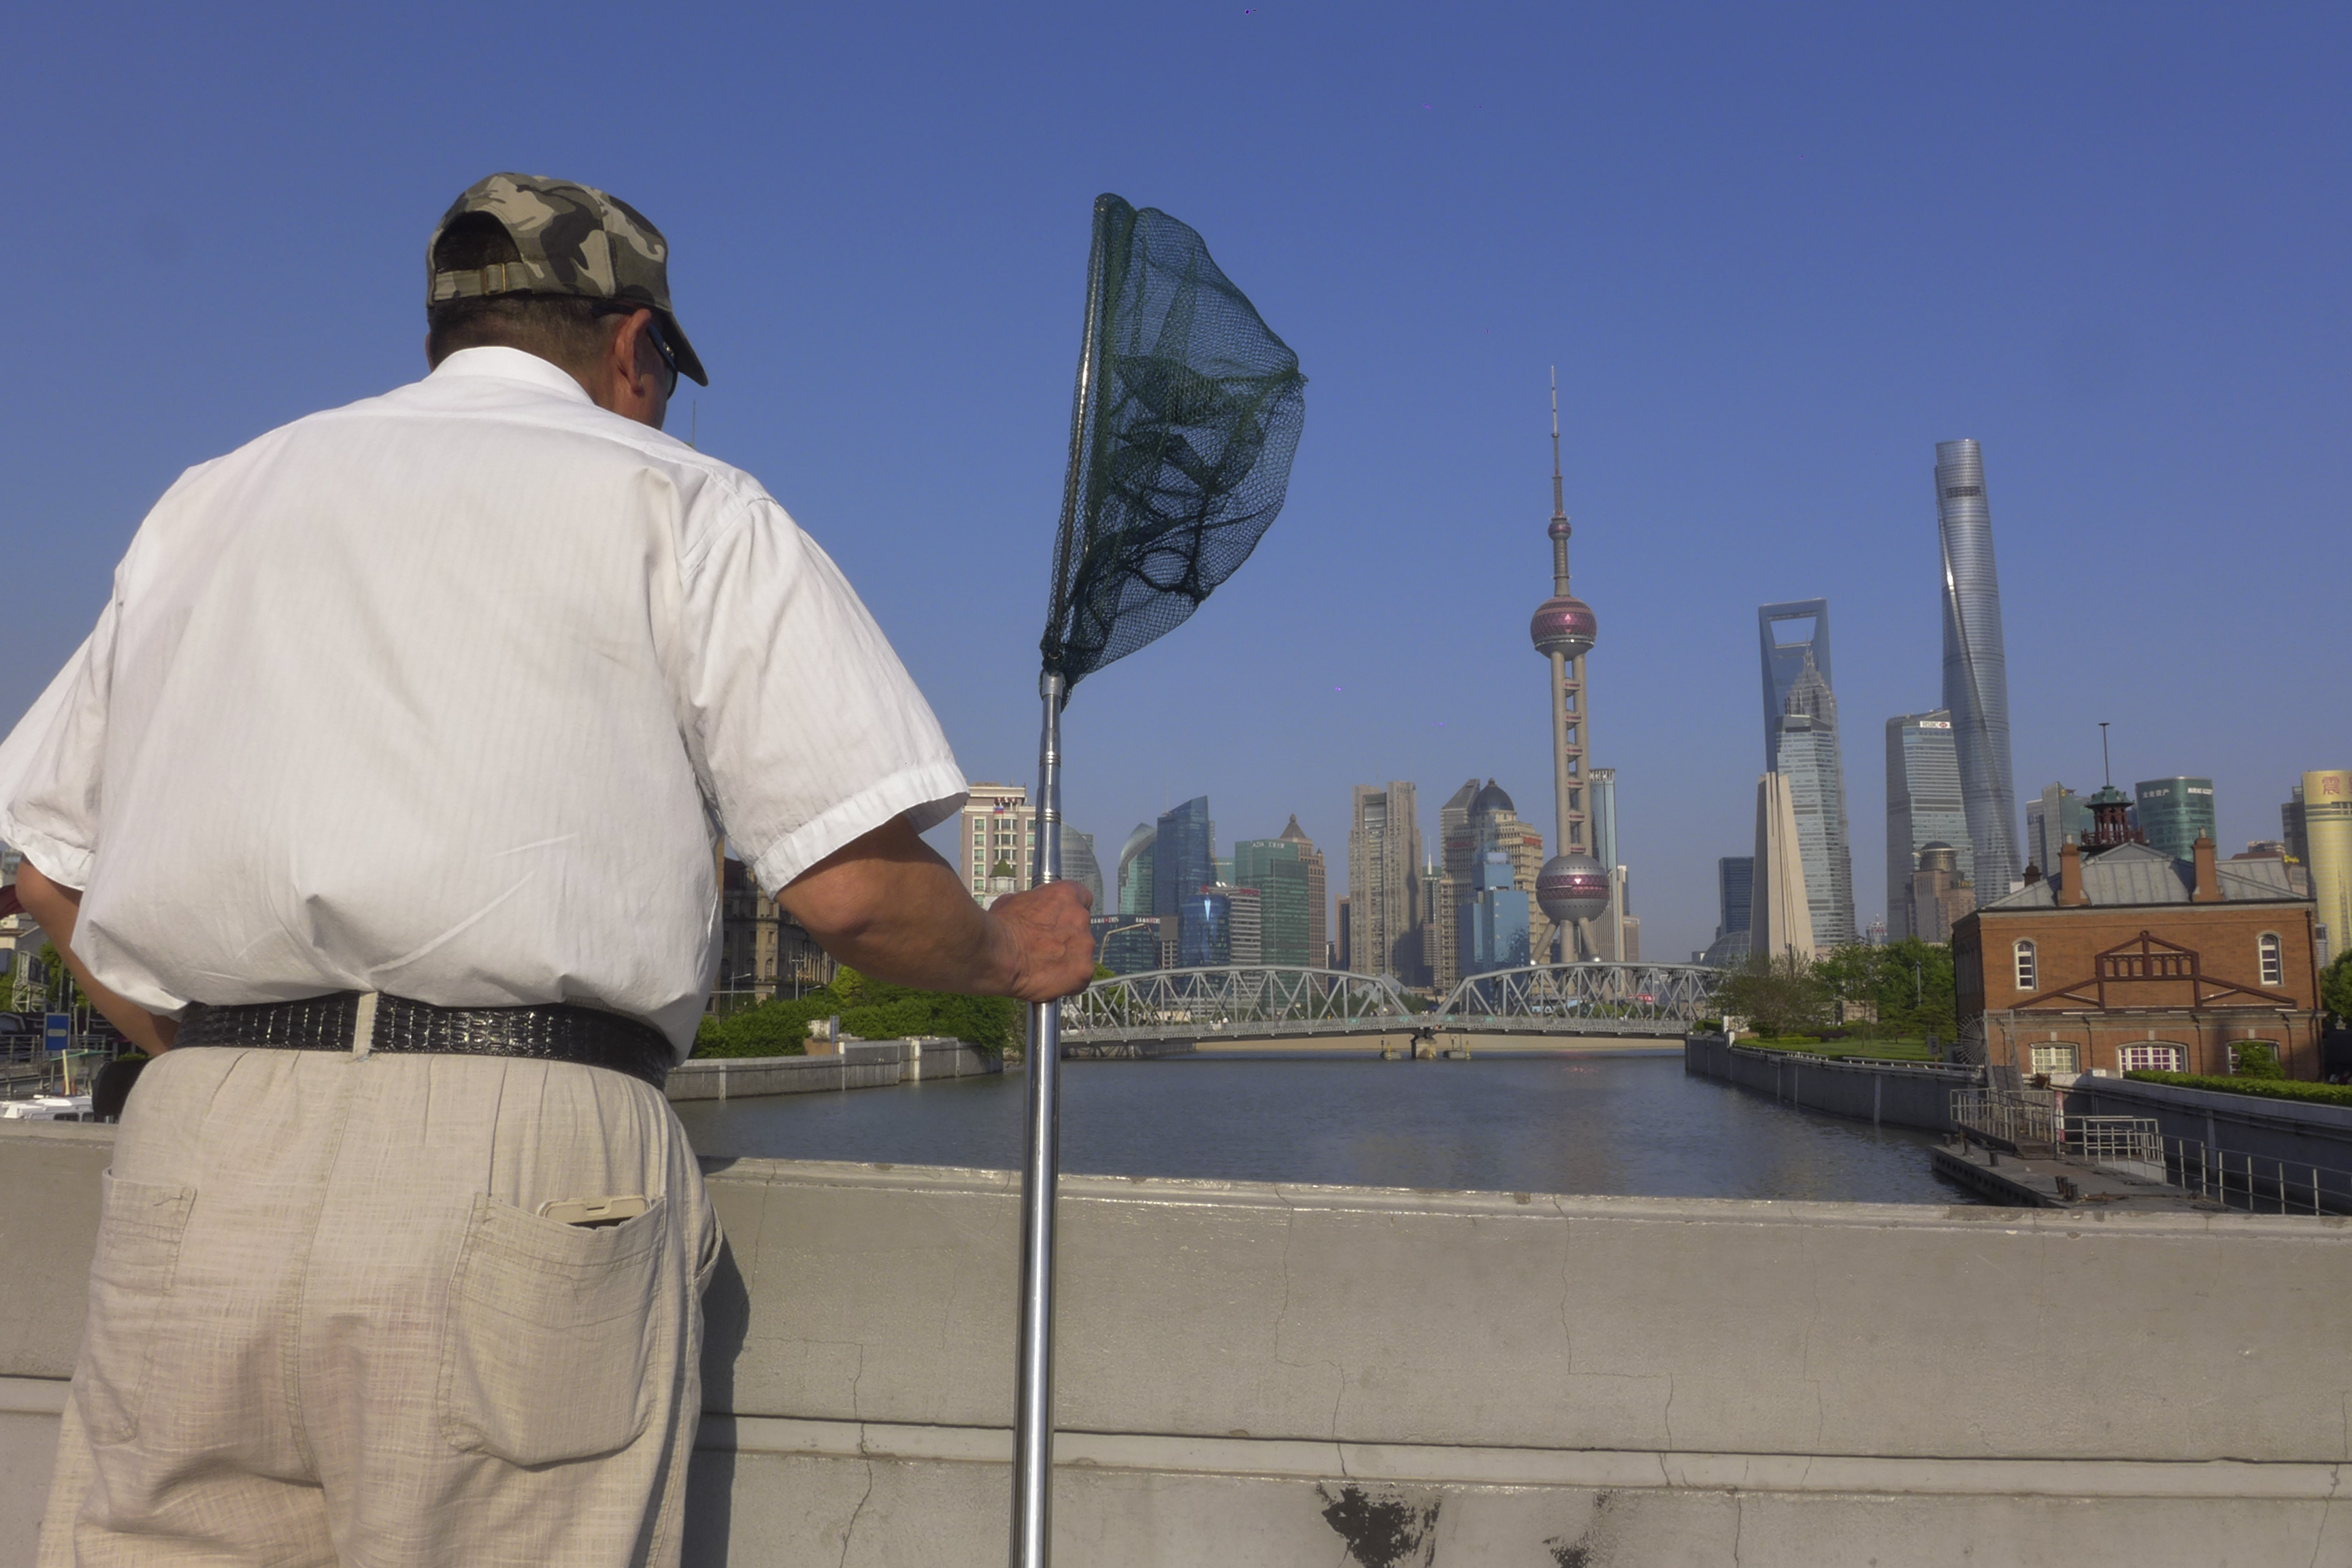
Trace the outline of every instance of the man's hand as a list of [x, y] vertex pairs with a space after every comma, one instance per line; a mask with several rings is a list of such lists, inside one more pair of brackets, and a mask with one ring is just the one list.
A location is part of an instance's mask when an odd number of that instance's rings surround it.
[[780, 894], [780, 903], [834, 957], [879, 979], [922, 989], [1012, 997], [1033, 1003], [1052, 1000], [1083, 988], [1093, 974], [1093, 952], [1087, 914], [1091, 896], [1081, 884], [1062, 882], [999, 899], [992, 911], [982, 912], [956, 873], [899, 818], [853, 841], [793, 881]]
[[998, 898], [989, 911], [1008, 950], [1012, 977], [1002, 993], [1025, 1002], [1050, 1002], [1085, 988], [1094, 976], [1095, 956], [1088, 917], [1092, 895], [1082, 883], [1061, 881]]

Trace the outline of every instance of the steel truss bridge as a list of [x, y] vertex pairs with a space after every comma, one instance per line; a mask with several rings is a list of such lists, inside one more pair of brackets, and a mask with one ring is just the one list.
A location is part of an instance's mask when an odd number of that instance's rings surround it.
[[1099, 980], [1062, 1004], [1063, 1038], [1071, 1043], [1107, 1044], [1150, 1041], [1379, 1036], [1397, 1033], [1649, 1037], [1683, 1032], [1710, 1010], [1709, 997], [1720, 972], [1700, 966], [1584, 963], [1511, 968], [1465, 978], [1433, 1010], [1413, 1012], [1394, 979], [1322, 968], [1252, 966], [1160, 970]]

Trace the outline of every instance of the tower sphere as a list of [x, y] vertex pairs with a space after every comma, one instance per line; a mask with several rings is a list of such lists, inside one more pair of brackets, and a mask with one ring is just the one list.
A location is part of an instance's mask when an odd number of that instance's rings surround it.
[[1548, 657], [1556, 652], [1571, 660], [1590, 651], [1597, 640], [1597, 622], [1593, 612], [1585, 602], [1570, 595], [1549, 599], [1537, 609], [1530, 624], [1530, 634], [1536, 652]]
[[1608, 908], [1611, 890], [1609, 874], [1597, 860], [1581, 852], [1555, 856], [1541, 866], [1537, 883], [1538, 901], [1546, 916], [1555, 922], [1589, 920], [1601, 915]]
[[1571, 532], [1570, 525], [1566, 517], [1555, 517], [1549, 526], [1548, 531], [1550, 538], [1556, 540], [1568, 538]]

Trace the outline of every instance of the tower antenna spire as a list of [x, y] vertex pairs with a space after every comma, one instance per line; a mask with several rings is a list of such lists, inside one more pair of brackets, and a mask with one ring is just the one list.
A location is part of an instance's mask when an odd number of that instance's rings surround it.
[[2100, 721], [2099, 726], [2102, 735], [2103, 770], [2105, 774], [2105, 782], [2108, 787], [2112, 787], [2112, 768], [2108, 747], [2108, 734], [2109, 721]]
[[1556, 367], [1552, 367], [1550, 379], [1551, 434], [1554, 459], [1553, 488], [1554, 503], [1553, 519], [1566, 522], [1560, 449], [1560, 434], [1559, 415]]

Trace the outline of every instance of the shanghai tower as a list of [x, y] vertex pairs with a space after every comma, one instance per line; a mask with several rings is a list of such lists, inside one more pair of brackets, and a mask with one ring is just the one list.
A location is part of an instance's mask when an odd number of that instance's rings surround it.
[[1973, 850], [1976, 898], [1980, 904], [2004, 895], [2021, 873], [2012, 773], [2003, 636], [1995, 560], [1980, 448], [1975, 440], [1937, 443], [1935, 474], [1941, 548], [1943, 621], [1943, 705], [1950, 713], [1965, 814]]

